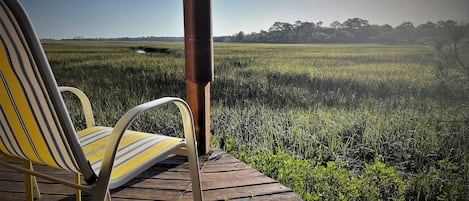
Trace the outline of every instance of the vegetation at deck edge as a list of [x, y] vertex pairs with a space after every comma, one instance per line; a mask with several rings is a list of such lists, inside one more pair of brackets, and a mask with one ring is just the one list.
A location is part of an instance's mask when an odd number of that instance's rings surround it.
[[[220, 147], [291, 188], [308, 200], [469, 200], [469, 109], [468, 92], [439, 81], [435, 77], [431, 47], [416, 45], [339, 44], [323, 45], [223, 44], [215, 44], [215, 80], [212, 84], [212, 123], [213, 145]], [[86, 42], [44, 41], [45, 49], [60, 85], [75, 86], [85, 91], [92, 101], [98, 124], [111, 126], [128, 109], [140, 103], [164, 96], [185, 97], [183, 43]], [[169, 107], [149, 112], [133, 124], [131, 128], [177, 136], [181, 136], [181, 125], [178, 121], [179, 117], [171, 113], [176, 108]], [[170, 48], [174, 54], [159, 53], [150, 55], [137, 54], [133, 49], [139, 46]], [[79, 129], [84, 123], [73, 98], [65, 95], [70, 112], [75, 115], [74, 121]]]

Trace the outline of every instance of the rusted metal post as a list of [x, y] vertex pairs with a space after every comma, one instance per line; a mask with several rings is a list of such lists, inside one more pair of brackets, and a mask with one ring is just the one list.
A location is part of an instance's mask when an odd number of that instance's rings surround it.
[[213, 47], [212, 18], [211, 11], [212, 5], [211, 0], [183, 0], [184, 4], [184, 21], [185, 53], [185, 70], [187, 97], [187, 101], [192, 111], [194, 118], [196, 136], [198, 144], [198, 150], [199, 154], [205, 154], [209, 151], [210, 145], [210, 82], [213, 81]]

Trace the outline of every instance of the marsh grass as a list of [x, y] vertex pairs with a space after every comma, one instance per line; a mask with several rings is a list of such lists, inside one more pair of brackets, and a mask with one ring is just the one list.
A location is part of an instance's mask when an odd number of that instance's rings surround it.
[[[282, 45], [260, 44], [215, 44], [215, 80], [212, 84], [212, 145], [220, 147], [274, 178], [291, 187], [306, 200], [363, 200], [390, 199], [435, 200], [439, 199], [469, 200], [469, 110], [468, 93], [448, 85], [442, 85], [433, 75], [431, 49], [425, 46], [409, 46], [364, 44], [358, 45]], [[130, 107], [163, 96], [185, 97], [184, 64], [183, 57], [169, 54], [142, 55], [134, 52], [132, 47], [143, 46], [168, 48], [175, 52], [183, 52], [183, 43], [85, 42], [45, 41], [45, 49], [60, 85], [77, 86], [89, 95], [96, 112], [98, 124], [111, 126]], [[181, 125], [171, 106], [146, 113], [131, 128], [181, 137]], [[75, 115], [74, 121], [79, 128], [84, 123], [73, 98], [66, 96], [70, 112]]]

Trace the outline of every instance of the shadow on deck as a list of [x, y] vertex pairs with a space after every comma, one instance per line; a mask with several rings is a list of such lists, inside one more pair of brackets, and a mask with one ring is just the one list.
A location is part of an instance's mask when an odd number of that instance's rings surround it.
[[[219, 149], [214, 149], [208, 154], [200, 158], [203, 195], [206, 200], [302, 200], [292, 190], [280, 184], [276, 181], [262, 174]], [[112, 200], [192, 200], [190, 175], [187, 160], [187, 158], [176, 156], [168, 159], [154, 166], [124, 186], [111, 192]], [[0, 166], [0, 200], [25, 200], [24, 185], [24, 174], [15, 171], [2, 166]], [[41, 200], [53, 200], [70, 201], [75, 200], [74, 189], [63, 185], [38, 178], [39, 186], [41, 193]], [[58, 175], [65, 179], [73, 180], [73, 175], [65, 171], [53, 169], [45, 166], [35, 165], [35, 169], [52, 175]], [[90, 196], [83, 194], [83, 200], [89, 200]]]

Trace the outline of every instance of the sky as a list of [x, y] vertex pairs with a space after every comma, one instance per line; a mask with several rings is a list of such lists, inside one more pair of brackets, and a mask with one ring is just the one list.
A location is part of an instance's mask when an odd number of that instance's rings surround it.
[[[270, 26], [276, 22], [284, 22], [293, 23], [298, 20], [312, 22], [322, 21], [324, 26], [328, 26], [333, 21], [343, 22], [347, 19], [357, 17], [368, 20], [370, 24], [376, 24], [381, 25], [388, 24], [394, 27], [405, 21], [409, 21], [417, 25], [430, 21], [434, 22], [451, 19], [460, 22], [469, 23], [469, 0], [212, 0], [213, 30], [213, 36], [232, 35], [241, 31], [248, 33], [268, 30]], [[94, 38], [133, 37], [153, 36], [164, 37], [179, 37], [184, 35], [183, 14], [183, 0], [20, 0], [28, 13], [40, 38], [60, 39], [77, 37]]]

